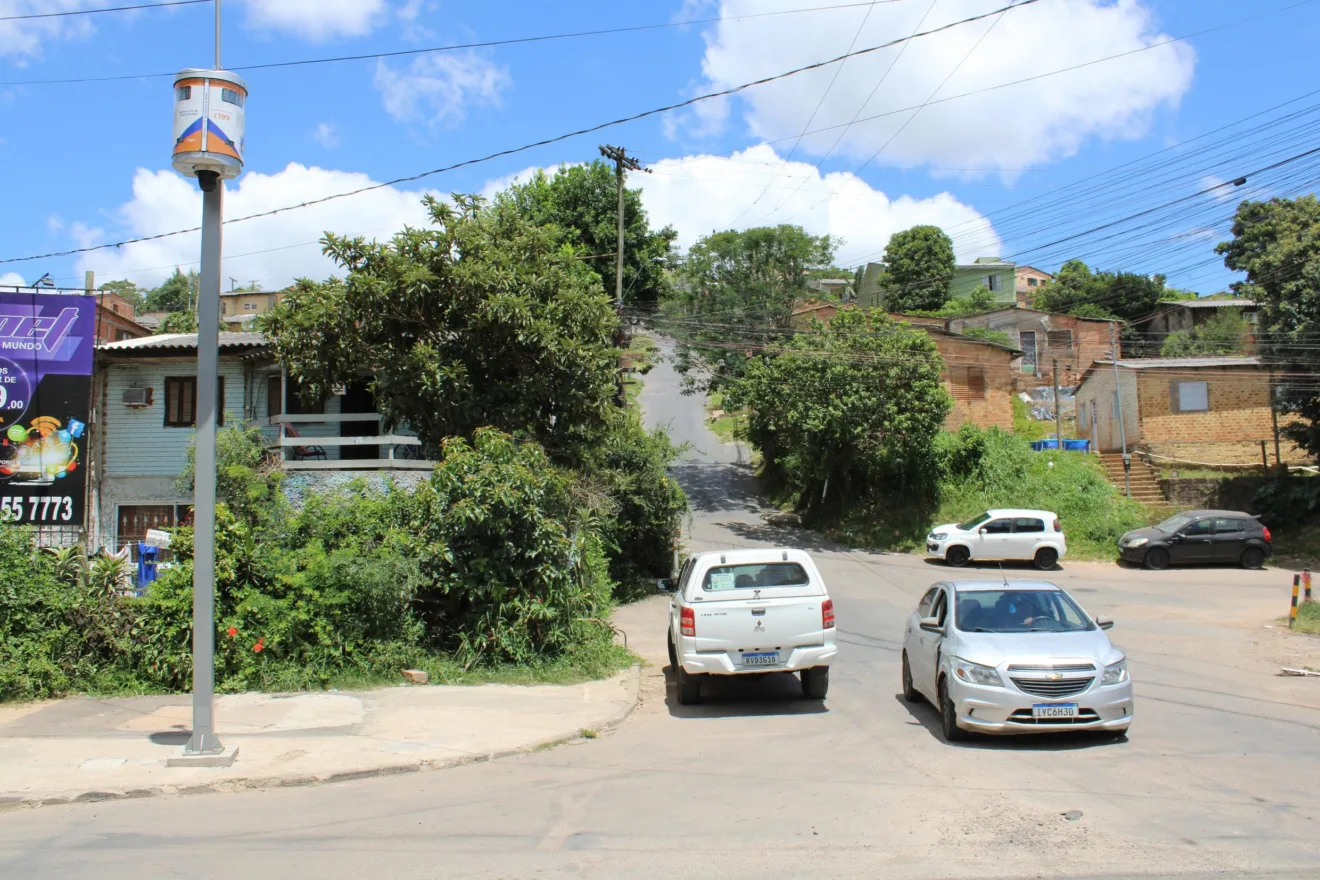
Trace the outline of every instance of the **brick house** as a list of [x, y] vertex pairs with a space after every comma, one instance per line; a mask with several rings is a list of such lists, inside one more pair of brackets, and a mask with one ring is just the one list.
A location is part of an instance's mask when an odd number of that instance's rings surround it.
[[994, 342], [964, 335], [947, 329], [941, 320], [891, 313], [891, 319], [924, 331], [930, 335], [945, 365], [941, 378], [953, 401], [953, 407], [945, 420], [945, 429], [952, 431], [969, 422], [983, 428], [996, 427], [1011, 431], [1013, 424], [1012, 399], [1015, 393], [1013, 363], [1022, 353], [1016, 349]]
[[1051, 274], [1027, 265], [1021, 265], [1016, 267], [1015, 274], [1016, 287], [1015, 289], [1017, 306], [1024, 308], [1031, 308], [1037, 288], [1053, 279]]
[[1059, 361], [1059, 384], [1067, 388], [1076, 385], [1083, 371], [1095, 361], [1109, 356], [1112, 338], [1117, 338], [1120, 322], [1019, 308], [1006, 307], [949, 319], [946, 327], [959, 334], [975, 328], [1005, 333], [1022, 354], [1014, 364], [1015, 373], [1020, 377], [1019, 388], [1052, 383], [1054, 359]]
[[136, 313], [132, 304], [120, 295], [112, 292], [98, 291], [93, 293], [97, 300], [97, 319], [95, 333], [95, 341], [97, 345], [139, 338], [150, 335], [152, 331], [136, 322]]
[[[1129, 358], [1118, 362], [1117, 392], [1113, 362], [1097, 361], [1086, 370], [1076, 391], [1079, 436], [1091, 439], [1100, 452], [1120, 451], [1124, 438], [1128, 449], [1151, 453], [1157, 464], [1166, 459], [1186, 463], [1251, 465], [1262, 462], [1262, 442], [1273, 461], [1275, 437], [1271, 408], [1271, 379], [1269, 371], [1256, 357]], [[1304, 463], [1309, 457], [1289, 441], [1279, 441], [1282, 462]], [[1118, 414], [1121, 408], [1123, 431], [1120, 435]]]
[[1234, 309], [1239, 311], [1249, 327], [1248, 343], [1254, 343], [1259, 307], [1255, 301], [1241, 298], [1207, 298], [1195, 300], [1177, 300], [1161, 302], [1157, 311], [1151, 315], [1132, 321], [1132, 327], [1142, 341], [1137, 345], [1138, 351], [1128, 351], [1129, 346], [1124, 346], [1124, 353], [1133, 356], [1158, 356], [1164, 341], [1170, 333], [1177, 331], [1190, 332], [1213, 318], [1225, 309]]

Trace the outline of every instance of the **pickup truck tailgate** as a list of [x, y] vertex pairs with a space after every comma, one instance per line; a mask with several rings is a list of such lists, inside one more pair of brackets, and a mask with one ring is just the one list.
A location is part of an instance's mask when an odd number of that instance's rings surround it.
[[698, 653], [726, 653], [734, 666], [740, 668], [763, 665], [772, 667], [788, 660], [793, 648], [797, 647], [823, 644], [822, 604], [827, 597], [820, 595], [798, 597], [755, 599], [732, 598], [715, 601], [694, 603], [695, 629], [695, 646]]

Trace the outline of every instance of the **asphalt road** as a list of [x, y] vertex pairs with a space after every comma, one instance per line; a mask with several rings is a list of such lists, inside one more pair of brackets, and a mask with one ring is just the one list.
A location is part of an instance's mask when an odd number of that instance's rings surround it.
[[1099, 564], [1068, 564], [1052, 576], [1093, 612], [1115, 617], [1114, 639], [1128, 651], [1138, 694], [1136, 721], [1125, 743], [1080, 736], [982, 739], [951, 747], [939, 738], [934, 710], [900, 700], [898, 640], [903, 621], [923, 590], [947, 571], [915, 557], [848, 551], [763, 524], [746, 451], [720, 444], [705, 428], [699, 399], [680, 397], [675, 374], [662, 362], [649, 377], [642, 399], [647, 418], [691, 446], [676, 471], [693, 499], [689, 546], [792, 544], [814, 551], [835, 597], [842, 650], [825, 706], [796, 699], [797, 683], [786, 675], [708, 687], [701, 707], [678, 707], [664, 667], [664, 599], [657, 598], [619, 612], [633, 646], [650, 658], [643, 703], [631, 719], [600, 738], [508, 760], [438, 772], [321, 787], [53, 807], [0, 814], [0, 877], [606, 877], [665, 878], [698, 876], [942, 878], [1315, 877], [1320, 870], [1320, 679], [1279, 678], [1278, 666], [1320, 662], [1318, 643], [1271, 627], [1287, 607], [1288, 574], [1217, 569], [1152, 574]]

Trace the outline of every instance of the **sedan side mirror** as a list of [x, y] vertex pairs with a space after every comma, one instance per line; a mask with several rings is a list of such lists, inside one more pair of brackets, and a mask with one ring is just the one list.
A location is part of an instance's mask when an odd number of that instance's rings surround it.
[[671, 578], [664, 579], [659, 579], [656, 581], [657, 591], [665, 593], [672, 593], [677, 591], [677, 584], [675, 580]]
[[1102, 630], [1107, 630], [1112, 629], [1114, 625], [1114, 621], [1108, 617], [1100, 616], [1094, 617], [1094, 619], [1097, 626]]
[[921, 630], [938, 634], [944, 634], [944, 629], [937, 618], [933, 617], [922, 618], [919, 625]]

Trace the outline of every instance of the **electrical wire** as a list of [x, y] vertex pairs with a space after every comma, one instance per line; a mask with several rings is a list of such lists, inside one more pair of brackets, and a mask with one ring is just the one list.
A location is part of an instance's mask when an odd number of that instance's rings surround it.
[[211, 5], [214, 0], [170, 0], [170, 2], [160, 2], [114, 7], [94, 8], [90, 9], [4, 16], [0, 16], [0, 22], [26, 20], [57, 18], [160, 8], [205, 4]]
[[[736, 94], [744, 90], [838, 63], [848, 58], [875, 52], [915, 39], [932, 35], [995, 15], [1007, 9], [1019, 9], [1041, 0], [1023, 0], [1018, 3], [959, 20], [924, 32], [793, 69], [736, 86], [697, 96], [669, 105], [648, 110], [520, 146], [498, 151], [485, 156], [461, 161], [450, 165], [352, 190], [223, 221], [227, 225], [274, 215], [404, 183], [412, 182], [442, 173], [482, 163], [626, 123], [690, 106], [706, 100]], [[80, 254], [199, 231], [200, 226], [128, 239], [116, 242], [30, 256], [0, 259], [0, 264], [6, 264]]]
[[[868, 1], [712, 18], [683, 20], [659, 23], [495, 40], [385, 52], [286, 61], [227, 67], [231, 71], [249, 71], [412, 56], [418, 55], [600, 36], [673, 28], [694, 25], [855, 8], [880, 3], [898, 3], [906, 0], [866, 0]], [[178, 72], [117, 75], [113, 76], [0, 82], [1, 86], [71, 84], [171, 77]], [[209, 3], [213, 0], [185, 0], [189, 3]], [[91, 12], [109, 10], [85, 10]]]

